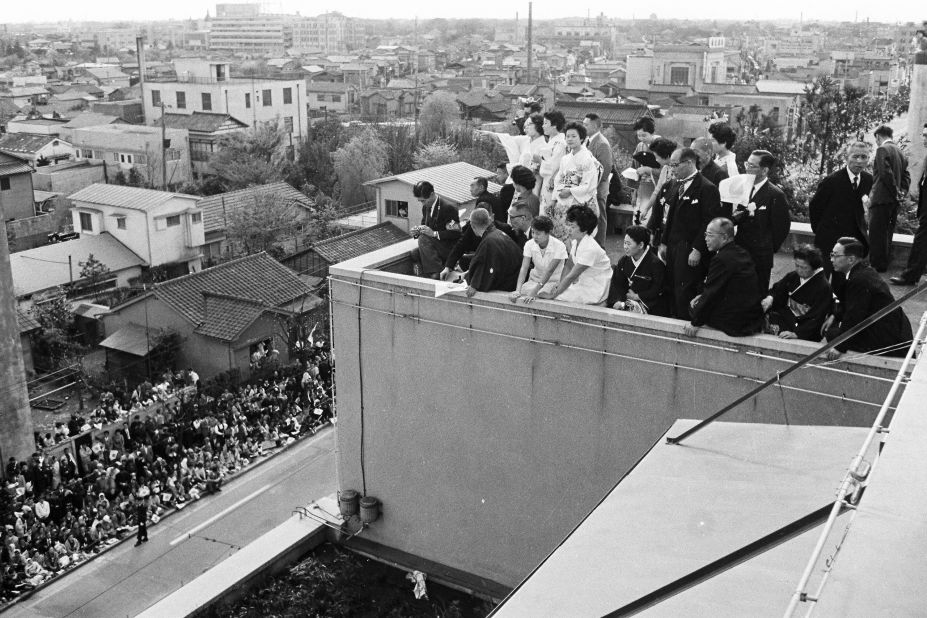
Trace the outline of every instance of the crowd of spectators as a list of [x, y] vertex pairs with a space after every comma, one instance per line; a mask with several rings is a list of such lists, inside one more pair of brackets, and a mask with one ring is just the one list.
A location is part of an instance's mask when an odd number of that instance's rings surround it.
[[[156, 524], [164, 514], [220, 489], [225, 477], [244, 468], [268, 452], [313, 432], [333, 419], [331, 351], [320, 342], [300, 349], [297, 362], [289, 366], [264, 365], [258, 378], [239, 386], [226, 388], [214, 398], [207, 395], [192, 370], [154, 384], [144, 382], [131, 392], [107, 391], [87, 420], [76, 416], [55, 431], [59, 437], [80, 435], [78, 453], [60, 445], [53, 449], [54, 435], [42, 441], [27, 462], [9, 458], [5, 468], [7, 482], [2, 497], [0, 541], [0, 602], [8, 602], [128, 536], [141, 520]], [[141, 529], [138, 543], [148, 539]]]

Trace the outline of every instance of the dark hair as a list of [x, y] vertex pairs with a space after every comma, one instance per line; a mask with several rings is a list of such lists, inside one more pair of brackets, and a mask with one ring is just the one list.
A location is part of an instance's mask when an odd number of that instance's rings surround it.
[[726, 148], [730, 149], [736, 141], [736, 134], [730, 126], [726, 123], [716, 123], [709, 126], [708, 131], [711, 136], [719, 143], [724, 144]]
[[508, 162], [504, 161], [499, 161], [496, 165], [496, 170], [505, 168], [508, 173]]
[[639, 225], [632, 225], [625, 230], [625, 235], [635, 241], [635, 243], [649, 245], [650, 243], [650, 232], [646, 227]]
[[759, 167], [763, 168], [773, 169], [777, 162], [776, 157], [770, 152], [766, 150], [753, 150], [750, 156], [756, 156], [760, 158]]
[[536, 181], [534, 174], [529, 168], [521, 165], [515, 165], [512, 169], [510, 174], [511, 182], [531, 191], [535, 187]]
[[580, 230], [587, 235], [592, 233], [596, 228], [598, 221], [598, 216], [590, 207], [583, 205], [574, 205], [567, 210], [566, 217], [566, 221], [575, 223]]
[[488, 190], [488, 182], [486, 178], [478, 176], [474, 178], [474, 182], [480, 186], [484, 192]]
[[793, 251], [793, 255], [794, 259], [799, 259], [808, 263], [810, 267], [816, 270], [817, 269], [823, 267], [823, 257], [819, 248], [809, 244], [800, 244]]
[[601, 117], [597, 114], [593, 112], [592, 113], [588, 113], [583, 117], [587, 119], [588, 119], [592, 122], [597, 123], [601, 123]]
[[680, 150], [679, 161], [692, 161], [697, 171], [700, 167], [700, 163], [698, 155], [696, 151], [691, 148], [685, 147]]
[[587, 136], [587, 131], [585, 127], [582, 123], [576, 122], [575, 121], [567, 124], [564, 129], [564, 133], [570, 130], [576, 130], [580, 140], [585, 140]]
[[531, 102], [526, 102], [523, 104], [523, 108], [529, 108], [531, 114], [541, 113], [541, 104], [535, 101]]
[[413, 197], [426, 199], [431, 197], [434, 192], [434, 186], [428, 181], [423, 180], [416, 183], [413, 187]]
[[566, 123], [566, 119], [561, 111], [554, 109], [543, 114], [543, 117], [547, 119], [559, 132], [562, 132]]
[[668, 159], [677, 148], [677, 143], [670, 139], [661, 137], [652, 141], [649, 147], [650, 151], [654, 153], [661, 158]]
[[548, 217], [544, 215], [541, 215], [535, 218], [534, 218], [531, 224], [532, 229], [549, 234], [553, 231], [553, 221]]
[[528, 121], [532, 123], [535, 127], [536, 132], [540, 135], [543, 135], [543, 123], [544, 117], [538, 113], [534, 113], [529, 116]]
[[874, 134], [875, 136], [879, 136], [891, 139], [893, 136], [893, 131], [891, 127], [887, 125], [882, 125], [875, 129]]
[[735, 227], [731, 219], [724, 217], [717, 217], [712, 219], [709, 225], [712, 223], [717, 223], [720, 233], [727, 239], [733, 239], [735, 235]]
[[475, 206], [475, 208], [480, 208], [488, 210], [486, 211], [491, 211], [492, 209], [492, 205], [490, 202], [484, 201], [479, 201]]
[[841, 237], [836, 244], [840, 244], [844, 249], [844, 255], [856, 257], [862, 260], [865, 256], [865, 246], [857, 239], [853, 237]]
[[655, 131], [655, 123], [653, 118], [645, 116], [640, 118], [635, 122], [633, 126], [633, 131], [642, 130], [648, 133], [653, 134]]

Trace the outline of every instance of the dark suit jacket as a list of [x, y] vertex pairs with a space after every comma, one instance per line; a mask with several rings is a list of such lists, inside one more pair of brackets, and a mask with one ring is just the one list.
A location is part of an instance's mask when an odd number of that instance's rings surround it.
[[461, 235], [459, 215], [458, 209], [454, 206], [443, 202], [440, 197], [436, 197], [436, 203], [431, 208], [423, 209], [423, 214], [421, 224], [427, 226], [439, 234], [437, 240], [443, 243], [448, 243], [451, 247], [459, 239]]
[[700, 173], [708, 180], [715, 185], [718, 186], [722, 180], [726, 179], [730, 176], [727, 171], [719, 166], [718, 166], [716, 162], [712, 160], [701, 168]]
[[618, 301], [626, 302], [628, 291], [634, 291], [646, 306], [649, 314], [656, 315], [667, 315], [668, 309], [664, 295], [664, 281], [666, 266], [656, 254], [655, 250], [651, 248], [644, 257], [636, 270], [630, 255], [622, 256], [613, 268], [613, 274], [606, 306], [611, 307]]
[[706, 325], [721, 330], [730, 336], [745, 336], [759, 332], [763, 314], [756, 270], [749, 253], [734, 242], [729, 242], [716, 252], [712, 257], [702, 293], [692, 311], [691, 324], [695, 326]]
[[495, 290], [514, 291], [517, 283], [518, 276], [522, 262], [522, 252], [514, 241], [501, 231], [491, 226], [483, 235], [476, 252], [471, 261], [467, 276], [468, 284], [479, 291], [484, 292]]
[[789, 206], [785, 195], [780, 188], [768, 181], [753, 195], [752, 202], [758, 207], [751, 218], [746, 208], [740, 205], [731, 217], [737, 226], [736, 243], [749, 251], [754, 261], [761, 267], [771, 267], [773, 263], [773, 256], [788, 235], [790, 228]]
[[921, 175], [918, 184], [918, 189], [919, 193], [918, 198], [917, 216], [919, 220], [927, 215], [927, 195], [925, 195], [925, 190], [927, 190], [927, 158], [926, 156], [922, 166]]
[[514, 184], [503, 184], [499, 192], [496, 196], [500, 211], [505, 211], [506, 213], [505, 218], [501, 219], [503, 222], [507, 220], [507, 211], [512, 202], [515, 192]]
[[[696, 248], [705, 257], [708, 251], [705, 242], [704, 233], [708, 223], [722, 211], [718, 187], [699, 174], [695, 175], [684, 195], [679, 195], [680, 182], [675, 183], [667, 201], [669, 209], [665, 228], [661, 242], [669, 246], [684, 243], [687, 249]], [[651, 220], [657, 215], [656, 211], [652, 214]]]
[[607, 183], [613, 166], [613, 154], [608, 140], [600, 132], [588, 140], [587, 148], [602, 166], [602, 173], [599, 184]]
[[847, 169], [844, 167], [823, 179], [809, 203], [810, 224], [815, 235], [815, 245], [826, 251], [830, 251], [838, 239], [845, 236], [856, 238], [868, 247], [868, 236], [862, 197], [869, 194], [873, 184], [873, 176], [864, 170], [860, 175], [858, 188], [854, 191]]
[[772, 298], [771, 312], [789, 312], [794, 320], [794, 332], [801, 340], [820, 341], [822, 337], [821, 328], [830, 312], [833, 301], [833, 293], [823, 271], [818, 272], [802, 285], [798, 273], [793, 271], [787, 274], [770, 288], [769, 294]]
[[[894, 301], [888, 285], [869, 264], [857, 263], [848, 274], [846, 283], [838, 293], [839, 306], [837, 312], [839, 320], [824, 333], [829, 342]], [[910, 322], [900, 306], [892, 312], [855, 335], [845, 342], [836, 347], [841, 352], [849, 350], [860, 352], [868, 352], [912, 340], [913, 335]], [[887, 351], [886, 356], [906, 356], [907, 349]]]
[[475, 205], [478, 205], [483, 202], [487, 202], [491, 205], [490, 212], [493, 216], [494, 220], [503, 222], [507, 222], [507, 205], [505, 208], [501, 208], [500, 202], [497, 196], [487, 191], [484, 191], [475, 198]]
[[875, 158], [873, 162], [874, 175], [874, 182], [871, 195], [871, 205], [887, 205], [898, 204], [901, 198], [908, 190], [910, 183], [910, 174], [907, 168], [907, 160], [899, 148], [893, 142], [887, 141], [877, 148]]
[[[460, 260], [465, 254], [475, 252], [480, 244], [482, 237], [477, 236], [473, 231], [468, 221], [464, 227], [460, 238], [451, 250], [445, 263], [446, 267], [451, 269], [455, 268]], [[506, 223], [494, 221], [492, 226], [506, 234], [522, 249], [526, 243], [528, 238], [525, 234]]]

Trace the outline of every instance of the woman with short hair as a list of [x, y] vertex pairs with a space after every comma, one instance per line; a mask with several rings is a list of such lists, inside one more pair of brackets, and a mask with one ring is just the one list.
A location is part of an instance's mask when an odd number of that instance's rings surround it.
[[762, 306], [766, 314], [766, 332], [777, 335], [784, 339], [800, 339], [817, 342], [822, 339], [821, 329], [831, 309], [833, 301], [833, 292], [823, 270], [823, 257], [819, 248], [806, 244], [796, 247], [793, 253], [794, 269], [771, 287], [768, 294], [762, 301]]
[[547, 138], [546, 146], [540, 151], [541, 159], [538, 172], [542, 180], [542, 185], [540, 191], [541, 214], [548, 214], [547, 210], [554, 199], [553, 192], [555, 176], [559, 170], [561, 160], [566, 153], [566, 145], [565, 138], [562, 132], [566, 124], [565, 116], [559, 110], [551, 110], [543, 115], [543, 121], [542, 125], [544, 134]]
[[566, 219], [571, 238], [571, 246], [570, 255], [573, 265], [569, 273], [563, 276], [558, 284], [551, 289], [551, 298], [569, 302], [588, 304], [603, 304], [607, 298], [612, 274], [611, 264], [606, 252], [595, 240], [593, 235], [598, 222], [597, 214], [590, 207], [583, 205], [574, 205], [566, 212]]
[[554, 235], [565, 243], [569, 241], [569, 233], [566, 224], [566, 212], [573, 205], [586, 205], [598, 214], [598, 204], [596, 198], [598, 182], [602, 172], [602, 166], [583, 144], [588, 132], [582, 123], [572, 122], [565, 126], [564, 135], [567, 151], [561, 162], [555, 181], [553, 196], [554, 202], [548, 209], [548, 213], [554, 224]]
[[549, 298], [555, 285], [560, 281], [567, 252], [565, 244], [552, 234], [554, 225], [550, 218], [542, 215], [533, 220], [531, 226], [532, 235], [523, 247], [523, 260], [515, 291], [509, 296], [512, 303], [522, 299], [524, 303], [530, 303], [536, 298]]

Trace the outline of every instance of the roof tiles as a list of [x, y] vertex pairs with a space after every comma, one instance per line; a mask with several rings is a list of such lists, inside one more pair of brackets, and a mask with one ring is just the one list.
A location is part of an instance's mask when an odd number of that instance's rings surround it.
[[409, 239], [409, 235], [390, 222], [384, 222], [372, 227], [358, 230], [315, 243], [311, 249], [330, 264], [335, 264]]
[[276, 199], [292, 203], [297, 203], [307, 208], [312, 207], [312, 201], [304, 194], [285, 182], [278, 182], [265, 185], [255, 186], [236, 191], [218, 194], [202, 198], [198, 205], [203, 214], [204, 232], [207, 233], [220, 230], [224, 230], [227, 226], [227, 218], [228, 214], [254, 203], [256, 199], [269, 195], [273, 195]]

